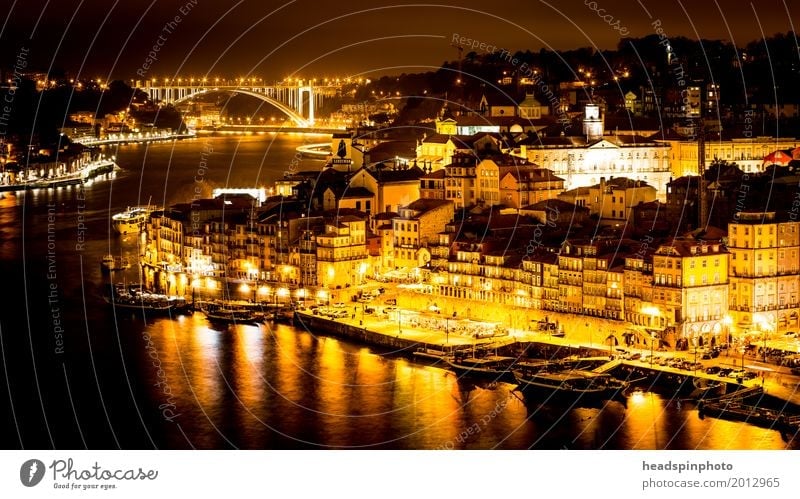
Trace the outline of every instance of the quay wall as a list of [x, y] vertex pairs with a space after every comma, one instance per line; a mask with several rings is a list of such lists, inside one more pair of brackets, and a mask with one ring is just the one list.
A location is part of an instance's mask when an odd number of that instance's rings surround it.
[[319, 332], [348, 339], [363, 344], [401, 351], [414, 352], [419, 348], [442, 349], [441, 345], [437, 344], [417, 341], [407, 338], [371, 331], [365, 328], [333, 319], [300, 312], [296, 312], [294, 318], [294, 325], [312, 332]]

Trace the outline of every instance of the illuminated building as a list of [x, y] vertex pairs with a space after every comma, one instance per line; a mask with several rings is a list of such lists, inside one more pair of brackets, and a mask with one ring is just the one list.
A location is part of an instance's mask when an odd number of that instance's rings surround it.
[[559, 275], [558, 279], [560, 300], [554, 310], [558, 311], [614, 319], [623, 319], [623, 303], [624, 275], [617, 247], [608, 240], [595, 240], [593, 241], [568, 241], [564, 243], [558, 257]]
[[[705, 165], [709, 165], [715, 160], [723, 160], [736, 163], [744, 172], [751, 173], [763, 171], [763, 159], [773, 151], [783, 149], [792, 149], [798, 146], [797, 138], [781, 138], [758, 136], [753, 131], [753, 124], [747, 121], [746, 117], [745, 130], [737, 135], [733, 135], [727, 131], [707, 134], [704, 144]], [[651, 136], [650, 139], [668, 147], [668, 158], [671, 175], [676, 178], [688, 175], [698, 175], [698, 147], [696, 136], [691, 135], [691, 129], [670, 129]]]
[[366, 244], [366, 219], [352, 215], [346, 215], [326, 221], [325, 232], [316, 236], [317, 256], [317, 274], [318, 284], [333, 289], [337, 289], [360, 284], [369, 270], [369, 257]]
[[728, 254], [725, 248], [720, 242], [713, 241], [709, 242], [686, 238], [673, 240], [660, 246], [653, 255], [653, 304], [658, 310], [657, 316], [664, 318], [661, 324], [674, 330], [676, 338], [684, 338], [696, 345], [727, 342], [724, 336], [724, 319], [728, 310]]
[[730, 313], [737, 328], [741, 333], [754, 332], [768, 334], [777, 330], [798, 327], [798, 298], [800, 243], [800, 223], [795, 220], [779, 221], [775, 212], [739, 212], [728, 227], [728, 242], [730, 254]]
[[429, 245], [438, 242], [438, 236], [453, 219], [454, 211], [453, 203], [446, 200], [420, 199], [408, 205], [400, 208], [398, 216], [392, 219], [394, 266], [400, 268], [415, 268], [427, 265], [431, 259]]
[[632, 209], [640, 203], [655, 201], [657, 194], [656, 189], [645, 182], [622, 177], [612, 178], [607, 181], [602, 176], [599, 183], [591, 186], [572, 189], [558, 195], [558, 199], [579, 206], [588, 208], [590, 215], [597, 215], [601, 220], [611, 222], [624, 222], [628, 220], [632, 221]]
[[551, 170], [558, 176], [564, 179], [566, 189], [595, 185], [603, 178], [622, 176], [638, 181], [643, 181], [655, 188], [660, 199], [666, 194], [666, 186], [670, 179], [669, 145], [657, 142], [653, 139], [635, 135], [604, 135], [602, 116], [598, 117], [596, 106], [587, 105], [584, 114], [584, 136], [544, 136], [535, 141], [526, 142], [515, 149], [514, 153], [526, 158], [532, 163]]

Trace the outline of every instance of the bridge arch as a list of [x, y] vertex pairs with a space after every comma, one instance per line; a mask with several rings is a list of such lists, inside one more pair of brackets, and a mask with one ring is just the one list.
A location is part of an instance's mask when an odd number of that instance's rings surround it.
[[238, 88], [204, 88], [188, 95], [172, 101], [172, 104], [177, 104], [194, 98], [198, 96], [210, 93], [237, 93], [257, 98], [272, 105], [282, 112], [300, 127], [308, 127], [311, 123], [305, 118], [284, 104], [264, 94], [250, 90]]

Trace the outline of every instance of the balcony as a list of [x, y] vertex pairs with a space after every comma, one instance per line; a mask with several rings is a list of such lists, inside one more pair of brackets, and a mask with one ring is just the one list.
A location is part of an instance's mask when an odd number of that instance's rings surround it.
[[317, 261], [324, 262], [340, 262], [347, 261], [364, 260], [368, 258], [366, 254], [362, 255], [344, 256], [332, 257], [317, 255]]

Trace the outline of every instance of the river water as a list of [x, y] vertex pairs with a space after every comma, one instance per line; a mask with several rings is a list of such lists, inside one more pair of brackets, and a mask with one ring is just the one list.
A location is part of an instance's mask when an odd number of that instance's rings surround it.
[[[327, 136], [269, 135], [201, 137], [179, 142], [109, 148], [123, 170], [80, 189], [74, 187], [4, 195], [0, 199], [0, 273], [4, 289], [0, 317], [1, 375], [2, 437], [2, 448], [88, 448], [93, 449], [236, 448], [541, 449], [775, 449], [798, 447], [798, 443], [767, 429], [710, 418], [700, 419], [692, 406], [655, 393], [634, 392], [625, 403], [611, 402], [602, 407], [537, 406], [527, 403], [507, 384], [475, 386], [439, 369], [348, 342], [283, 325], [239, 325], [225, 332], [212, 329], [201, 314], [152, 319], [112, 310], [100, 297], [109, 278], [100, 272], [100, 259], [107, 253], [136, 256], [136, 237], [120, 238], [110, 230], [109, 215], [135, 204], [168, 204], [190, 200], [199, 184], [208, 195], [212, 186], [254, 187], [270, 183], [296, 163], [295, 148], [305, 143], [326, 142]], [[319, 168], [319, 162], [304, 159], [301, 168]], [[138, 280], [135, 269], [128, 270], [125, 279]]]

